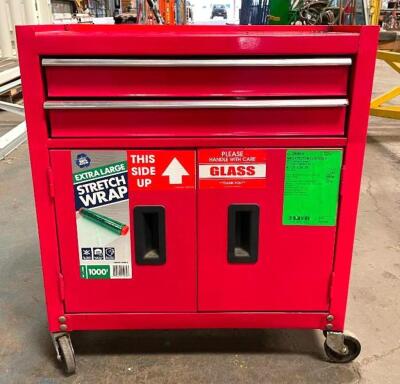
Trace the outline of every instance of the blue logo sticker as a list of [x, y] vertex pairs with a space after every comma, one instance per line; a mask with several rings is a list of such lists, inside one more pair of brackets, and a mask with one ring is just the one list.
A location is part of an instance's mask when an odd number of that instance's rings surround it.
[[81, 168], [86, 168], [90, 166], [91, 160], [85, 153], [81, 153], [79, 154], [78, 154], [75, 162], [78, 167]]

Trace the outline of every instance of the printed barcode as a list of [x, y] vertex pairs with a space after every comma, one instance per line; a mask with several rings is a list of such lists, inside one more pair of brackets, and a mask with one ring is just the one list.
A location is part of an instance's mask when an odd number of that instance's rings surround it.
[[129, 277], [130, 273], [130, 266], [128, 265], [113, 265], [113, 277]]

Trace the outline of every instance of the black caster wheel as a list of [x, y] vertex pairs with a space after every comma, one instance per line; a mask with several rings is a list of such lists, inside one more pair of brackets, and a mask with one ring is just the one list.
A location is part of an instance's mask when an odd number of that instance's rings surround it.
[[68, 335], [65, 335], [58, 338], [56, 342], [58, 346], [60, 356], [60, 360], [63, 366], [64, 372], [69, 375], [75, 373], [76, 369], [75, 353], [74, 352], [71, 341]]
[[[329, 361], [333, 363], [348, 363], [352, 361], [358, 357], [361, 351], [361, 344], [356, 338], [349, 335], [344, 335], [343, 344], [344, 342], [343, 353], [339, 353], [335, 351], [328, 345], [327, 341], [325, 341], [324, 346], [325, 352], [327, 356]], [[328, 334], [325, 331], [324, 334]]]

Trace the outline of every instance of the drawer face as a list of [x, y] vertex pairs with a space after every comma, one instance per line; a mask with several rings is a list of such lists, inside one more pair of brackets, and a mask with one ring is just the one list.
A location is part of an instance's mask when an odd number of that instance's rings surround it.
[[[63, 109], [62, 104], [60, 109], [52, 109], [48, 110], [51, 133], [51, 137], [184, 137], [259, 136], [340, 136], [344, 135], [346, 107], [335, 103], [331, 106], [307, 106], [307, 103], [313, 104], [314, 100], [308, 100], [304, 106], [287, 106], [262, 108], [254, 107], [243, 108], [235, 105], [245, 102], [237, 101], [233, 102], [234, 108], [224, 107], [213, 108], [207, 101], [204, 108], [194, 108], [190, 105], [184, 106], [182, 102], [176, 102], [176, 106], [172, 108], [161, 108], [156, 107], [136, 108], [136, 101], [120, 109], [117, 104], [110, 102], [116, 109], [108, 109], [102, 106], [94, 108]], [[49, 109], [52, 102], [45, 103]], [[291, 100], [297, 103], [301, 100]], [[134, 109], [128, 106], [134, 104]]]
[[343, 96], [347, 94], [348, 74], [348, 66], [307, 66], [293, 67], [289, 66], [259, 67], [103, 67], [45, 67], [48, 97], [53, 98], [84, 97], [188, 97], [239, 96], [243, 97], [250, 96]]

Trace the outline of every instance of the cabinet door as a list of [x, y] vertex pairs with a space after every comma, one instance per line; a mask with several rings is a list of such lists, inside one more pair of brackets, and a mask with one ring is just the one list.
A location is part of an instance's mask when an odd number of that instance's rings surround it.
[[195, 205], [195, 151], [169, 151], [59, 150], [51, 152], [51, 164], [54, 177], [55, 199], [62, 273], [64, 279], [65, 305], [67, 312], [187, 312], [196, 311], [196, 302]]
[[334, 254], [338, 197], [342, 155], [342, 150], [236, 149], [199, 150], [198, 233], [198, 303], [200, 311], [322, 311], [328, 309], [328, 294]]

